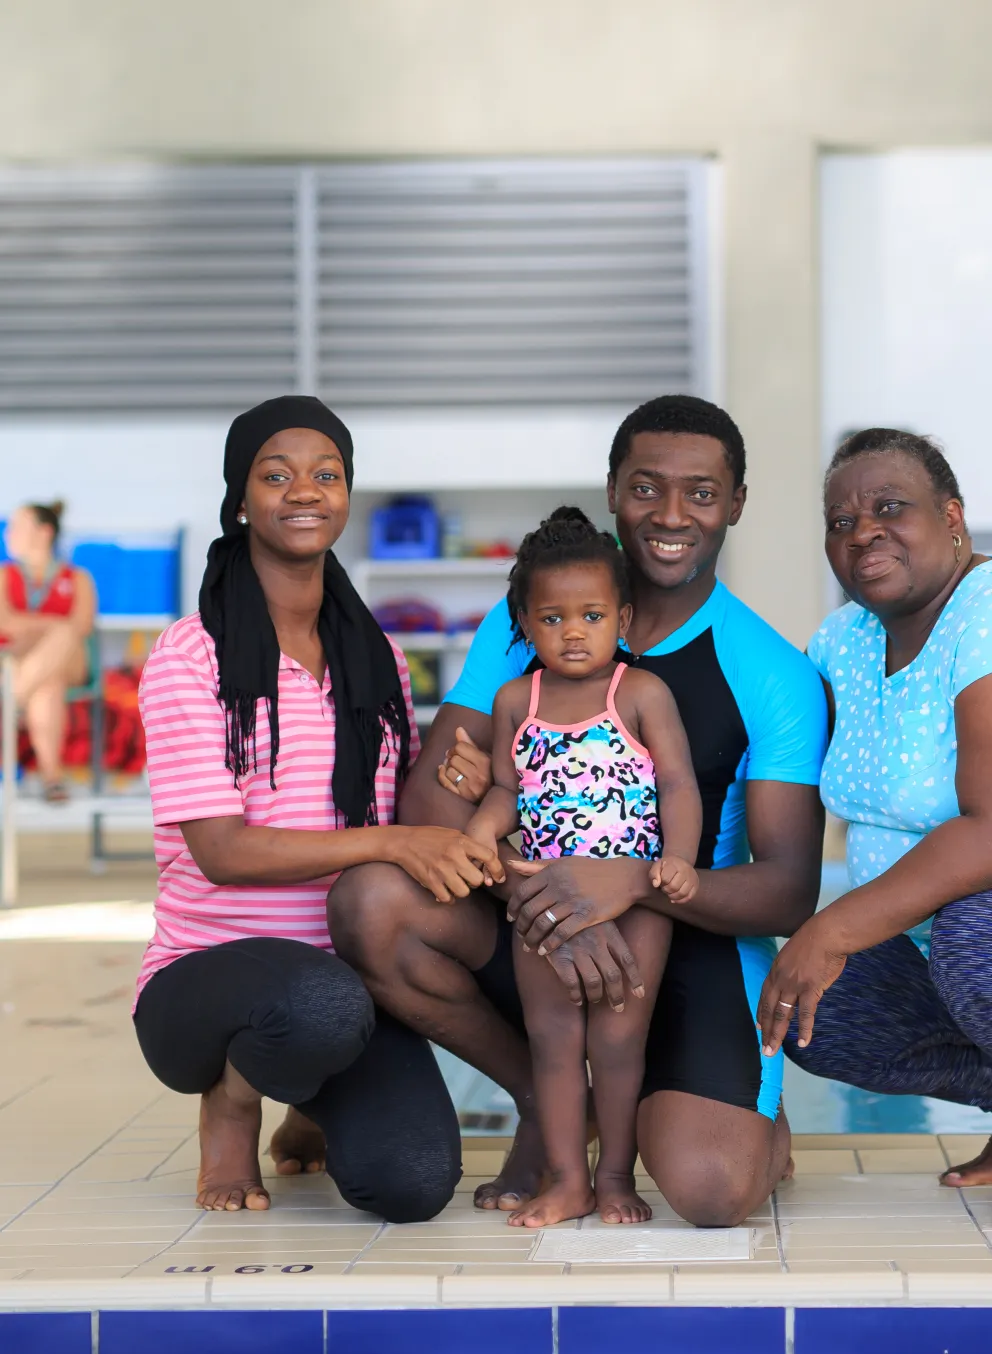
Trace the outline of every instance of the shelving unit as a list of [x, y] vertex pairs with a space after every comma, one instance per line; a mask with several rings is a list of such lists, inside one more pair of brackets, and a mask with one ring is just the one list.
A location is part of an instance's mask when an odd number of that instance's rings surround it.
[[[482, 615], [505, 593], [506, 580], [513, 563], [510, 557], [488, 558], [465, 557], [403, 560], [358, 560], [350, 570], [357, 591], [373, 610], [387, 601], [415, 599], [435, 607], [450, 624], [470, 615]], [[391, 636], [406, 654], [439, 654], [438, 674], [439, 696], [443, 697], [457, 680], [467, 651], [474, 637], [474, 629], [458, 629], [451, 631], [396, 632]], [[424, 700], [415, 703], [416, 722], [423, 727], [428, 726], [437, 713], [438, 704]]]

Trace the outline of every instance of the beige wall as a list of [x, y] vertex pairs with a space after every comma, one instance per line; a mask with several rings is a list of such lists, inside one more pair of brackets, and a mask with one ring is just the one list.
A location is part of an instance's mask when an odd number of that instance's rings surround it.
[[819, 476], [816, 227], [816, 156], [819, 148], [992, 141], [992, 88], [988, 79], [992, 8], [985, 0], [491, 0], [8, 0], [0, 9], [0, 162], [149, 156], [284, 156], [610, 152], [709, 152], [726, 163], [726, 402], [742, 426], [751, 451], [751, 501], [732, 548], [730, 577], [740, 593], [796, 641], [803, 642], [819, 618], [823, 594], [817, 497]]

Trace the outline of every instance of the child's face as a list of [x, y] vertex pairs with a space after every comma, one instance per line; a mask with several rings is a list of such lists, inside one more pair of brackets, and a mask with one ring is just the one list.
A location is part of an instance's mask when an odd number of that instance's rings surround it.
[[574, 679], [585, 677], [602, 669], [613, 660], [619, 639], [625, 635], [630, 622], [631, 610], [629, 604], [621, 607], [612, 571], [606, 563], [589, 563], [539, 570], [531, 579], [527, 609], [520, 614], [521, 626], [547, 669], [559, 675]]

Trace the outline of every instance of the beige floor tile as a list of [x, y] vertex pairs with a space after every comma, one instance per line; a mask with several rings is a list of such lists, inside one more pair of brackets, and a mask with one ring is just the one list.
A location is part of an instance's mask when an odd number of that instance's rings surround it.
[[[501, 1275], [508, 1278], [519, 1277], [522, 1272], [528, 1273], [528, 1269], [523, 1267], [519, 1264], [493, 1263], [477, 1263], [473, 1260], [468, 1260], [458, 1266], [458, 1273], [475, 1274]], [[566, 1273], [566, 1266], [562, 1264], [542, 1265], [540, 1273], [547, 1273], [551, 1275], [557, 1275]]]
[[939, 1145], [935, 1142], [929, 1146], [923, 1147], [883, 1148], [869, 1148], [857, 1149], [863, 1171], [867, 1175], [916, 1173], [938, 1175], [947, 1169], [947, 1162]]
[[783, 1304], [806, 1302], [843, 1303], [900, 1300], [904, 1295], [904, 1277], [883, 1264], [848, 1265], [841, 1267], [802, 1267], [790, 1265], [789, 1273], [779, 1272], [771, 1264], [759, 1269], [752, 1265], [738, 1267], [685, 1267], [676, 1272], [674, 1288], [676, 1301], [726, 1305], [734, 1303]]
[[887, 1149], [924, 1148], [936, 1145], [937, 1136], [929, 1134], [915, 1134], [854, 1133], [850, 1134], [824, 1134], [792, 1135], [793, 1149], [802, 1150], [817, 1148], [853, 1150], [868, 1149]]
[[211, 1303], [269, 1308], [294, 1302], [304, 1302], [318, 1307], [323, 1302], [329, 1307], [356, 1305], [412, 1306], [436, 1303], [439, 1279], [433, 1273], [381, 1273], [377, 1272], [322, 1274], [315, 1271], [305, 1274], [288, 1275], [278, 1274], [212, 1276]]
[[39, 1265], [24, 1268], [19, 1274], [25, 1279], [55, 1283], [59, 1283], [65, 1280], [102, 1280], [125, 1279], [131, 1272], [134, 1267], [117, 1265], [93, 1266], [80, 1265], [76, 1266], [56, 1267], [45, 1265]]
[[992, 1257], [980, 1260], [959, 1260], [952, 1262], [933, 1260], [919, 1262], [907, 1261], [900, 1265], [907, 1277], [907, 1293], [910, 1301], [943, 1306], [969, 1302], [988, 1303], [992, 1298]]
[[476, 1136], [462, 1136], [462, 1155], [475, 1152], [498, 1151], [504, 1155], [512, 1148], [514, 1140], [512, 1136], [504, 1135], [480, 1135]]
[[952, 1162], [961, 1162], [972, 1159], [980, 1155], [988, 1143], [989, 1139], [986, 1135], [978, 1134], [967, 1135], [959, 1134], [940, 1134], [938, 1140]]
[[482, 1247], [466, 1249], [459, 1246], [444, 1250], [383, 1250], [373, 1247], [363, 1255], [363, 1259], [385, 1263], [436, 1262], [442, 1264], [458, 1264], [467, 1262], [486, 1265], [494, 1264], [505, 1265], [517, 1264], [525, 1267], [529, 1266], [529, 1248], [514, 1252], [499, 1248], [487, 1249]]
[[821, 1261], [870, 1262], [891, 1262], [897, 1265], [929, 1259], [964, 1260], [981, 1259], [988, 1255], [988, 1249], [980, 1245], [914, 1246], [894, 1242], [890, 1245], [866, 1246], [855, 1244], [833, 1247], [813, 1245], [788, 1246], [785, 1252], [788, 1264], [806, 1262], [815, 1265]]
[[426, 1274], [438, 1276], [452, 1275], [459, 1271], [460, 1265], [458, 1261], [427, 1261], [421, 1262], [397, 1260], [393, 1261], [379, 1261], [364, 1259], [356, 1262], [349, 1268], [348, 1273], [357, 1275], [370, 1274], [376, 1275], [405, 1274]]
[[5, 1252], [0, 1255], [0, 1263], [9, 1266], [15, 1263], [24, 1267], [37, 1266], [64, 1268], [111, 1266], [136, 1266], [153, 1257], [161, 1248], [157, 1246], [131, 1243], [124, 1245], [81, 1246], [77, 1245], [42, 1247], [38, 1246], [26, 1247], [19, 1253]]
[[488, 1180], [498, 1175], [502, 1168], [506, 1158], [505, 1150], [481, 1150], [465, 1151], [463, 1148], [462, 1165], [465, 1175]]
[[825, 1237], [829, 1235], [842, 1239], [858, 1240], [866, 1235], [933, 1236], [943, 1238], [949, 1236], [966, 1236], [973, 1241], [980, 1230], [964, 1209], [955, 1214], [937, 1214], [920, 1217], [879, 1213], [874, 1215], [862, 1214], [852, 1217], [800, 1218], [780, 1217], [780, 1227], [783, 1233], [796, 1237]]
[[796, 1175], [854, 1175], [860, 1173], [857, 1158], [853, 1150], [825, 1149], [808, 1149], [792, 1152]]
[[409, 1237], [395, 1231], [386, 1232], [374, 1241], [371, 1250], [376, 1252], [389, 1251], [405, 1252], [429, 1249], [452, 1249], [456, 1247], [509, 1251], [519, 1251], [528, 1252], [538, 1240], [539, 1232], [523, 1233], [508, 1230], [504, 1233], [478, 1232], [456, 1237], [449, 1236], [439, 1230], [431, 1234]]
[[521, 1274], [463, 1272], [443, 1279], [441, 1285], [442, 1302], [450, 1304], [478, 1304], [536, 1306], [580, 1301], [586, 1303], [666, 1303], [671, 1297], [670, 1276], [638, 1269], [635, 1273], [594, 1275], [584, 1272], [580, 1275], [528, 1272]]

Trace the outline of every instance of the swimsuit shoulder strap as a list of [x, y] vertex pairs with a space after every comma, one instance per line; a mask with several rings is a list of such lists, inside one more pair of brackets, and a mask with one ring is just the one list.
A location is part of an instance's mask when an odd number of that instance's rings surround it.
[[530, 704], [528, 711], [528, 719], [534, 719], [536, 715], [539, 703], [540, 695], [540, 689], [542, 669], [537, 668], [532, 675]]
[[607, 712], [615, 721], [619, 719], [616, 709], [615, 702], [616, 692], [622, 678], [626, 671], [626, 664], [618, 662], [615, 672], [611, 680], [607, 695]]

